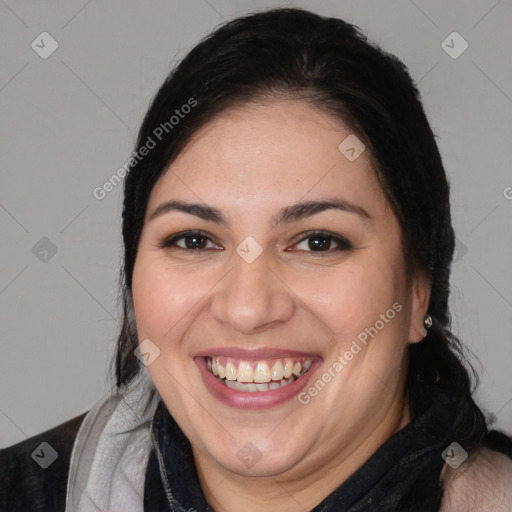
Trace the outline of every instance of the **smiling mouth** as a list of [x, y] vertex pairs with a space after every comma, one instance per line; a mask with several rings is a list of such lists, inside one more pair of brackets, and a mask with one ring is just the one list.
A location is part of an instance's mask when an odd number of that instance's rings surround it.
[[293, 358], [253, 361], [247, 361], [226, 357], [214, 357], [206, 357], [206, 369], [228, 387], [234, 390], [246, 392], [258, 392], [271, 391], [289, 385], [307, 373], [311, 367], [313, 358]]

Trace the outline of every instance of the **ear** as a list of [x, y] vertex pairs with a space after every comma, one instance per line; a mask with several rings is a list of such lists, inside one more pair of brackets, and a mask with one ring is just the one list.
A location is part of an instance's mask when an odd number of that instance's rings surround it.
[[419, 343], [427, 334], [424, 324], [424, 319], [428, 309], [431, 291], [431, 286], [430, 279], [422, 272], [417, 272], [412, 280], [410, 292], [411, 296], [410, 322], [408, 343]]

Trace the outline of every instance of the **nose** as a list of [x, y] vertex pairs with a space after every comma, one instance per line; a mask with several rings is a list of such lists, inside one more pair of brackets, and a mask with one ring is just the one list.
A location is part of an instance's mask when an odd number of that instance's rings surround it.
[[255, 261], [248, 263], [235, 254], [234, 259], [234, 267], [220, 283], [210, 304], [212, 315], [220, 323], [244, 334], [254, 334], [286, 322], [293, 317], [296, 307], [296, 303], [292, 292], [280, 278], [278, 272], [269, 268], [266, 258], [262, 255]]

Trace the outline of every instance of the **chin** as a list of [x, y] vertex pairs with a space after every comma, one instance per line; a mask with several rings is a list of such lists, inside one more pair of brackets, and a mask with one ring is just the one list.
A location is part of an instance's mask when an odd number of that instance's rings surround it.
[[[219, 438], [205, 440], [205, 447], [206, 455], [227, 471], [240, 476], [262, 477], [275, 476], [285, 473], [291, 470], [302, 460], [307, 456], [309, 443], [305, 442], [304, 436], [296, 432], [292, 432], [288, 429], [275, 436], [267, 435], [271, 429], [267, 428], [264, 434], [256, 435], [245, 429], [243, 433], [233, 431], [234, 439], [227, 435], [219, 444]], [[301, 440], [300, 444], [296, 440]]]

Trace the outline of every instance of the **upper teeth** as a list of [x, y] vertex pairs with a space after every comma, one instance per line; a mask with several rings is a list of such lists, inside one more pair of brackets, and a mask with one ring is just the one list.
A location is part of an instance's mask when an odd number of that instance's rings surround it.
[[229, 381], [237, 381], [241, 383], [268, 383], [272, 381], [281, 381], [283, 378], [288, 379], [292, 376], [299, 377], [308, 371], [312, 364], [312, 358], [275, 360], [274, 362], [261, 361], [253, 362], [235, 360], [230, 358], [222, 359], [218, 357], [207, 358], [207, 367], [214, 375]]

